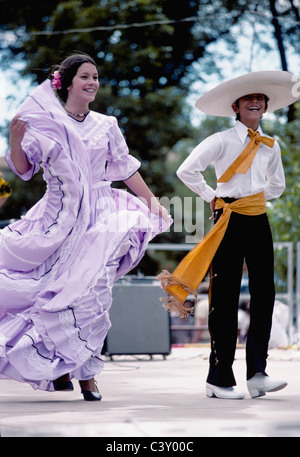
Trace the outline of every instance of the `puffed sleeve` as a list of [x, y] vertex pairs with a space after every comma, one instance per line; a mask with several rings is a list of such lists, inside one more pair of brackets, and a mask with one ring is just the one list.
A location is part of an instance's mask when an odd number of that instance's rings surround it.
[[116, 118], [111, 117], [112, 125], [108, 133], [109, 137], [108, 152], [107, 160], [106, 179], [109, 181], [121, 181], [125, 180], [129, 178], [140, 168], [141, 164], [138, 160], [129, 154], [128, 147], [122, 134], [118, 126]]
[[42, 153], [37, 139], [27, 133], [25, 133], [21, 146], [31, 166], [29, 170], [24, 174], [18, 173], [11, 158], [10, 149], [6, 156], [6, 160], [11, 170], [23, 180], [26, 181], [30, 180], [40, 169], [39, 163], [41, 162], [42, 157]]

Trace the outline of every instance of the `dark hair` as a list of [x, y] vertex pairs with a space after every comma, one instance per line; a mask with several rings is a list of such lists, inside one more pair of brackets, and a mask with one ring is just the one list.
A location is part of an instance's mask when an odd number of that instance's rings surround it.
[[[265, 106], [267, 106], [269, 100], [268, 96], [267, 96], [264, 94], [263, 93], [265, 101]], [[237, 107], [238, 109], [239, 107], [239, 98], [234, 102], [232, 103], [235, 104]], [[240, 114], [238, 113], [236, 113], [236, 120], [240, 120]]]
[[92, 63], [97, 69], [97, 66], [93, 58], [86, 54], [82, 53], [77, 53], [71, 55], [62, 61], [60, 65], [56, 66], [53, 70], [59, 71], [61, 78], [60, 76], [61, 82], [61, 89], [57, 89], [57, 95], [61, 98], [63, 102], [66, 102], [68, 95], [68, 91], [67, 89], [70, 85], [80, 66], [85, 63]]

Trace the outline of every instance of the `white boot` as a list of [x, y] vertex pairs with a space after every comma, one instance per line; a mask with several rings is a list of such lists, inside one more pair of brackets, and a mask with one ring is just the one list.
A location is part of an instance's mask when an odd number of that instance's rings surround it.
[[209, 397], [216, 397], [222, 399], [242, 399], [246, 396], [244, 394], [237, 391], [232, 387], [220, 387], [206, 383], [206, 395]]
[[282, 389], [287, 386], [287, 382], [282, 380], [274, 380], [270, 378], [262, 373], [256, 373], [251, 379], [247, 381], [247, 386], [250, 394], [252, 398], [263, 396], [268, 392], [274, 392]]

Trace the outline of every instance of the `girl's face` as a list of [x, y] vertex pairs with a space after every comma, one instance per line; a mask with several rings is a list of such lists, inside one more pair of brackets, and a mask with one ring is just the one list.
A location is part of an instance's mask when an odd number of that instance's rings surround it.
[[89, 103], [94, 100], [99, 87], [98, 74], [96, 67], [91, 63], [83, 63], [78, 69], [76, 74], [73, 79], [71, 84], [68, 88], [68, 102], [71, 98], [78, 103]]

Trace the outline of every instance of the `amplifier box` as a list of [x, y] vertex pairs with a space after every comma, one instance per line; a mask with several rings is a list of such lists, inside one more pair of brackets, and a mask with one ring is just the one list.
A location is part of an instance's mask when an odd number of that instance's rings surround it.
[[127, 281], [120, 280], [116, 282], [113, 288], [113, 302], [110, 311], [110, 318], [112, 325], [108, 333], [105, 343], [103, 353], [108, 356], [119, 355], [129, 355], [146, 354], [151, 356], [155, 354], [168, 355], [171, 350], [171, 338], [170, 315], [163, 307], [160, 298], [166, 295], [160, 286], [159, 282], [151, 279], [145, 280], [131, 280]]

